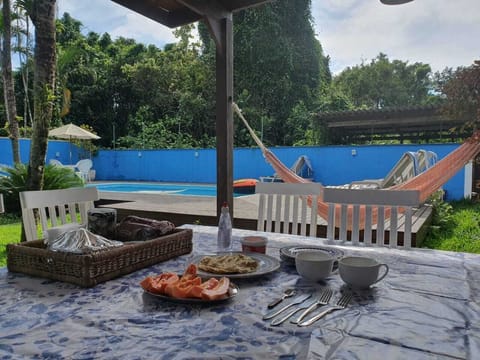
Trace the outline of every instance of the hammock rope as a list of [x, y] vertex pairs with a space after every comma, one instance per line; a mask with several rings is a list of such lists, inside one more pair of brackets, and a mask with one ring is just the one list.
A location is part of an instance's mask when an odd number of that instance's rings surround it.
[[[398, 190], [415, 190], [419, 191], [420, 202], [423, 203], [434, 193], [438, 190], [452, 177], [480, 152], [480, 132], [477, 131], [461, 145], [427, 170], [403, 183], [384, 189], [379, 189], [379, 191]], [[293, 172], [278, 159], [261, 141], [247, 122], [237, 104], [233, 103], [233, 109], [244, 123], [254, 140], [261, 150], [266, 160], [273, 168], [283, 181], [289, 183], [305, 183], [312, 182], [299, 176]], [[317, 203], [317, 213], [324, 219], [328, 219], [328, 204], [319, 199]], [[360, 223], [363, 224], [365, 216], [365, 208], [361, 206], [360, 213]], [[340, 206], [336, 207], [336, 221], [340, 219]], [[373, 219], [373, 223], [376, 223], [377, 214], [374, 208]], [[387, 207], [385, 215], [385, 219], [389, 218], [389, 210]], [[351, 223], [352, 214], [349, 208], [349, 223]], [[310, 196], [308, 200], [310, 206], [313, 206], [312, 201]]]

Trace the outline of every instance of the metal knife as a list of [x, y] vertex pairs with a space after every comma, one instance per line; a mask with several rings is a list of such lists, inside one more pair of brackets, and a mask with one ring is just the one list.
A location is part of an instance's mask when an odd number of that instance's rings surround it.
[[296, 307], [287, 311], [283, 314], [281, 314], [273, 319], [271, 323], [272, 326], [276, 326], [281, 324], [292, 316], [299, 311], [302, 310], [306, 309], [313, 305], [318, 300], [315, 298], [307, 300], [306, 301], [300, 304]]
[[320, 306], [316, 300], [315, 298], [315, 301], [312, 302], [308, 308], [306, 308], [299, 314], [290, 320], [291, 323], [294, 324], [299, 324], [308, 314], [314, 310], [319, 306]]
[[271, 319], [285, 310], [293, 306], [297, 305], [301, 303], [312, 296], [312, 294], [302, 294], [292, 299], [292, 301], [288, 304], [278, 309], [273, 310], [268, 312], [263, 316], [263, 320]]

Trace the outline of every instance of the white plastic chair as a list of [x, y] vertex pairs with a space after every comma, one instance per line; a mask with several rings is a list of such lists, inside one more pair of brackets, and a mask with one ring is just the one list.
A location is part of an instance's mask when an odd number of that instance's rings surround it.
[[[323, 194], [323, 201], [329, 204], [327, 232], [327, 239], [346, 241], [349, 228], [348, 209], [351, 208], [351, 245], [382, 246], [410, 248], [412, 236], [412, 222], [413, 208], [420, 204], [419, 191], [415, 190], [384, 190], [325, 188]], [[339, 224], [335, 223], [336, 204], [340, 204], [340, 215]], [[361, 211], [365, 211], [364, 224], [360, 223]], [[377, 212], [377, 221], [374, 225], [372, 213]], [[375, 230], [376, 240], [372, 243], [372, 234]], [[384, 232], [389, 231], [388, 244]], [[385, 215], [387, 210], [391, 213], [388, 220]], [[403, 231], [403, 245], [399, 235]], [[363, 228], [363, 242], [361, 242], [361, 232]], [[338, 234], [335, 233], [335, 227], [339, 228]], [[362, 205], [366, 208], [361, 210]]]
[[78, 170], [78, 174], [85, 182], [89, 182], [91, 180], [90, 177], [90, 171], [93, 165], [92, 161], [89, 159], [83, 159], [79, 161], [78, 161], [76, 165], [76, 167], [79, 171]]
[[[99, 199], [98, 190], [94, 187], [88, 188], [74, 188], [53, 190], [33, 191], [24, 191], [19, 194], [21, 206], [23, 223], [27, 240], [34, 240], [39, 239], [38, 234], [36, 216], [38, 217], [38, 222], [41, 227], [44, 238], [48, 229], [61, 226], [68, 226], [72, 223], [77, 223], [81, 225], [86, 225], [88, 221], [88, 210], [94, 208], [94, 201]], [[76, 219], [80, 215], [80, 220]], [[67, 214], [70, 215], [68, 219]]]
[[68, 165], [62, 164], [59, 160], [55, 159], [51, 159], [49, 162], [49, 164], [60, 167], [63, 167], [71, 169], [73, 171], [75, 171], [76, 165]]
[[[320, 184], [312, 183], [274, 183], [276, 182], [264, 183], [260, 182], [256, 184], [256, 193], [260, 194], [258, 216], [257, 230], [262, 231], [293, 234], [298, 235], [311, 236], [315, 237], [317, 233], [317, 201], [322, 192], [322, 188]], [[308, 203], [309, 200], [316, 205], [309, 208]], [[310, 227], [306, 226], [309, 221]]]
[[50, 159], [49, 164], [62, 167], [64, 166], [59, 160], [55, 159]]

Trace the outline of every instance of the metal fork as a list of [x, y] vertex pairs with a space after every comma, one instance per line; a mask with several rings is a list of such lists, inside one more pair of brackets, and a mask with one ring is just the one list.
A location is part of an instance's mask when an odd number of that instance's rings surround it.
[[323, 305], [327, 305], [330, 300], [333, 293], [331, 289], [325, 289], [319, 296], [314, 303], [313, 303], [307, 308], [298, 315], [290, 320], [291, 323], [296, 324], [300, 323], [305, 317], [305, 316], [318, 307]]
[[349, 303], [352, 297], [352, 293], [344, 293], [340, 299], [337, 302], [335, 306], [330, 307], [316, 315], [298, 324], [298, 326], [307, 326], [312, 324], [316, 321], [328, 314], [334, 311], [344, 309]]

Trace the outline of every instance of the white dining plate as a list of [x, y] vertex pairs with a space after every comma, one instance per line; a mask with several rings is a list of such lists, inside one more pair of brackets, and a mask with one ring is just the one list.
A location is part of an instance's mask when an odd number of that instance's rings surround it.
[[[277, 270], [280, 266], [280, 261], [277, 259], [270, 256], [264, 254], [251, 252], [252, 253], [246, 253], [244, 254], [256, 260], [258, 263], [257, 269], [255, 271], [247, 273], [236, 273], [220, 274], [203, 271], [199, 269], [197, 271], [198, 274], [203, 277], [217, 277], [215, 278], [226, 276], [232, 279], [248, 278], [260, 276], [264, 275], [269, 274]], [[191, 261], [198, 266], [199, 262], [206, 256], [215, 256], [215, 254], [210, 255], [198, 255], [193, 257]], [[238, 252], [232, 252], [235, 253], [240, 253]]]
[[229, 290], [225, 298], [214, 300], [207, 300], [196, 298], [176, 298], [165, 295], [157, 294], [144, 289], [145, 293], [160, 299], [171, 302], [183, 304], [212, 304], [221, 303], [230, 300], [236, 296], [239, 290], [238, 286], [234, 283], [230, 282]]
[[316, 252], [314, 251], [324, 252], [329, 254], [338, 259], [344, 255], [344, 252], [338, 249], [331, 247], [316, 246], [300, 245], [296, 245], [294, 246], [290, 246], [284, 247], [280, 249], [280, 258], [284, 261], [291, 264], [295, 264], [295, 257], [298, 252], [303, 251]]

